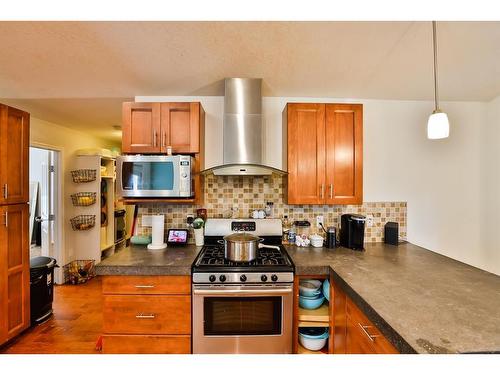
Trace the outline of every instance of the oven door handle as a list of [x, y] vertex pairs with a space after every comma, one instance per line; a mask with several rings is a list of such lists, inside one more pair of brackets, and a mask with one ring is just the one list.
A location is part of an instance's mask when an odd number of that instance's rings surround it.
[[259, 296], [272, 295], [281, 295], [286, 294], [293, 293], [293, 289], [288, 289], [282, 288], [284, 289], [248, 289], [240, 290], [232, 289], [234, 290], [228, 289], [193, 289], [193, 293], [196, 295], [228, 295], [226, 296], [233, 295], [255, 295]]

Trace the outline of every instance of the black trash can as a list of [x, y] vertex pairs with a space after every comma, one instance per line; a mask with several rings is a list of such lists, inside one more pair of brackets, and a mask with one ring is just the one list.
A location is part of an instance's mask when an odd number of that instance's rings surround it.
[[53, 289], [54, 269], [57, 265], [55, 259], [50, 257], [41, 256], [30, 259], [30, 299], [31, 321], [31, 325], [35, 325], [44, 321], [52, 315]]

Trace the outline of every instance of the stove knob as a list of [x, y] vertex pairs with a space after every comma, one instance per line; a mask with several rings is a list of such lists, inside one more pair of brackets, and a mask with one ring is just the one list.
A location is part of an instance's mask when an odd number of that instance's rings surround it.
[[272, 281], [275, 282], [278, 280], [278, 276], [276, 275], [272, 275], [271, 278]]
[[246, 275], [241, 275], [240, 278], [241, 283], [242, 282], [246, 282], [247, 280], [247, 279]]
[[267, 276], [266, 275], [262, 275], [261, 278], [261, 280], [262, 282], [266, 282], [267, 280]]
[[212, 282], [214, 282], [216, 280], [216, 276], [214, 275], [210, 275], [209, 277], [209, 281]]
[[221, 283], [222, 282], [225, 282], [226, 280], [226, 276], [224, 275], [220, 275], [219, 279]]

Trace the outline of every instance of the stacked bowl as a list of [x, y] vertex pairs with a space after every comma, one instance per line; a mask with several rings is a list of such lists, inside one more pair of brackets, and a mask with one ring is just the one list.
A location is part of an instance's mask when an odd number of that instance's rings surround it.
[[302, 346], [307, 349], [313, 351], [317, 351], [322, 349], [326, 344], [327, 340], [329, 336], [329, 331], [327, 327], [300, 327], [299, 330], [299, 341]]
[[323, 283], [319, 280], [308, 279], [300, 280], [299, 287], [299, 306], [304, 309], [313, 310], [318, 308], [324, 303], [325, 297], [322, 292], [322, 285]]

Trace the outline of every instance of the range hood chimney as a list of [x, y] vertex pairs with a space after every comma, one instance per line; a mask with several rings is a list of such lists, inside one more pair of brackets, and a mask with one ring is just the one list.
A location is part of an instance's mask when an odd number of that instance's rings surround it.
[[287, 172], [262, 164], [262, 100], [261, 91], [262, 79], [248, 78], [225, 78], [224, 114], [223, 121], [223, 165], [208, 169], [204, 173], [213, 172], [214, 175], [269, 175], [273, 173], [283, 174]]

